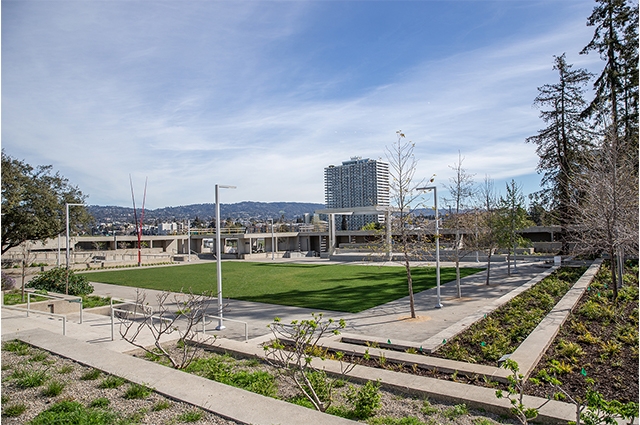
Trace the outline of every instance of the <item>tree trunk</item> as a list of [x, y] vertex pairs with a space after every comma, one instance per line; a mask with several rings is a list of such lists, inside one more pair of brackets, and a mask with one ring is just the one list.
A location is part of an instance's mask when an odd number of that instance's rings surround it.
[[405, 251], [405, 267], [407, 275], [408, 288], [409, 294], [410, 308], [411, 318], [416, 318], [414, 301], [414, 297], [412, 283], [412, 278], [411, 271], [408, 254]]
[[487, 266], [486, 281], [486, 285], [489, 285], [490, 280], [490, 276], [491, 262], [492, 249], [489, 249], [487, 257]]

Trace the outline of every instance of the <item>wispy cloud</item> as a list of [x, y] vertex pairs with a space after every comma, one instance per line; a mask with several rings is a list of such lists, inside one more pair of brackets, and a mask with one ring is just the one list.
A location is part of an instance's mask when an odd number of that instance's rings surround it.
[[[384, 159], [385, 146], [394, 142], [396, 130], [402, 129], [416, 144], [420, 176], [438, 175], [438, 183], [446, 183], [459, 151], [465, 158], [465, 167], [481, 179], [486, 173], [497, 179], [531, 179], [538, 161], [533, 148], [523, 142], [541, 126], [532, 103], [537, 86], [554, 81], [551, 55], [578, 51], [590, 38], [582, 11], [570, 2], [566, 21], [541, 26], [545, 31], [506, 39], [494, 38], [477, 47], [413, 59], [381, 81], [368, 79], [364, 70], [317, 62], [322, 40], [309, 41], [309, 53], [298, 42], [320, 9], [340, 6], [341, 2], [192, 2], [178, 8], [174, 2], [3, 2], [2, 140], [6, 152], [35, 164], [52, 164], [90, 196], [89, 203], [128, 205], [130, 172], [139, 184], [149, 177], [149, 207], [212, 201], [214, 183], [238, 185], [238, 189], [225, 194], [225, 203], [246, 200], [323, 202], [323, 168], [356, 155]], [[568, 54], [583, 67], [598, 67], [597, 58]], [[312, 66], [319, 64], [330, 73], [322, 74]], [[341, 34], [323, 34], [333, 40]]]

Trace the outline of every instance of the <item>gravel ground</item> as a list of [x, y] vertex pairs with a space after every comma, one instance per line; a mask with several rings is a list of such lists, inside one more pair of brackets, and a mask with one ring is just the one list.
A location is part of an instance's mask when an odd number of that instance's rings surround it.
[[[141, 400], [128, 400], [123, 396], [129, 386], [128, 382], [116, 389], [102, 389], [98, 386], [106, 377], [105, 373], [95, 380], [82, 380], [81, 377], [92, 370], [75, 362], [35, 348], [29, 348], [28, 353], [23, 355], [5, 350], [3, 346], [2, 355], [2, 424], [25, 424], [41, 412], [60, 400], [75, 400], [87, 406], [94, 400], [103, 397], [109, 400], [109, 410], [117, 412], [124, 418], [134, 419], [133, 423], [161, 425], [160, 424], [180, 424], [179, 416], [185, 412], [200, 411], [204, 416], [194, 424], [210, 424], [233, 425], [238, 422], [230, 421], [185, 403], [172, 400], [155, 393]], [[412, 416], [429, 425], [444, 424], [481, 425], [500, 423], [517, 423], [509, 418], [503, 418], [486, 413], [470, 410], [459, 415], [454, 414], [454, 406], [435, 402], [428, 403], [429, 411], [423, 412], [425, 405], [424, 398], [415, 398], [402, 394], [382, 390], [382, 407], [375, 417], [385, 417], [400, 418]], [[36, 370], [45, 370], [50, 377], [44, 385], [34, 388], [20, 389], [11, 375], [16, 371], [25, 369]], [[64, 389], [60, 395], [54, 397], [44, 396], [43, 391], [52, 380], [65, 383]], [[8, 417], [4, 415], [6, 407], [22, 403], [28, 409], [18, 417]], [[295, 389], [286, 382], [278, 381], [279, 396], [285, 398], [296, 393]], [[347, 391], [348, 385], [341, 389], [336, 400], [338, 404], [344, 401], [343, 393]], [[161, 402], [169, 403], [169, 408], [157, 411], [153, 408]], [[266, 364], [259, 368], [270, 369]]]

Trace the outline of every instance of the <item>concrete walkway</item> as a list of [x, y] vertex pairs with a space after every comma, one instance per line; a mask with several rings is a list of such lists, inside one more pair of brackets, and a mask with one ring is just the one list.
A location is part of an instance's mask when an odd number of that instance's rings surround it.
[[[28, 319], [24, 313], [2, 308], [2, 340], [18, 338], [42, 348], [136, 382], [149, 384], [161, 393], [193, 404], [240, 422], [260, 424], [264, 423], [297, 424], [307, 422], [329, 424], [350, 423], [343, 419], [326, 416], [316, 418], [316, 412], [226, 386], [122, 354], [134, 348], [121, 339], [115, 328], [115, 339], [111, 341], [111, 323], [109, 317], [85, 313], [82, 325], [71, 315], [67, 324], [66, 337], [61, 337], [62, 327], [60, 320], [32, 314]], [[455, 282], [441, 285], [442, 308], [436, 308], [436, 288], [425, 291], [415, 296], [417, 319], [409, 319], [408, 297], [355, 314], [326, 313], [328, 317], [343, 318], [348, 322], [348, 334], [364, 336], [369, 340], [402, 341], [412, 344], [419, 344], [438, 335], [467, 318], [478, 314], [505, 295], [549, 270], [550, 266], [539, 262], [519, 264], [518, 273], [507, 277], [506, 266], [493, 267], [490, 286], [484, 284], [485, 276], [482, 272], [462, 280], [462, 299], [455, 298], [456, 291]], [[217, 333], [219, 337], [217, 344], [231, 351], [260, 354], [259, 342], [268, 337], [267, 325], [277, 316], [287, 323], [294, 319], [308, 318], [312, 311], [308, 309], [230, 300], [225, 309], [225, 317], [248, 322], [250, 342], [244, 342], [244, 328], [241, 324], [225, 321], [226, 329]], [[497, 400], [492, 390], [455, 383], [382, 370], [358, 367], [354, 377], [361, 380], [381, 378], [395, 388], [430, 393], [452, 400], [467, 400], [469, 405], [505, 411], [508, 407], [504, 400]], [[95, 294], [132, 300], [136, 298], [136, 288], [94, 283]], [[555, 402], [545, 405], [544, 420], [565, 422], [571, 419], [571, 405]], [[155, 299], [156, 291], [146, 290], [148, 302]], [[152, 340], [147, 334], [141, 342], [151, 344]], [[545, 400], [532, 398], [529, 402], [542, 404]], [[323, 366], [329, 371], [333, 367], [330, 362]]]

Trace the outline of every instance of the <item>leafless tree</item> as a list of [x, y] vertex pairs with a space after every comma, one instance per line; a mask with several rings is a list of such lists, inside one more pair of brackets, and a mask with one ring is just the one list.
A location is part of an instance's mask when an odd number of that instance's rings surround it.
[[395, 143], [386, 149], [387, 157], [390, 168], [390, 189], [393, 206], [398, 209], [393, 224], [394, 246], [399, 248], [402, 252], [402, 261], [406, 271], [410, 306], [410, 313], [412, 318], [416, 317], [415, 311], [412, 274], [410, 260], [423, 250], [424, 246], [416, 238], [416, 234], [411, 235], [410, 230], [414, 216], [413, 212], [415, 201], [422, 193], [415, 190], [425, 184], [426, 180], [422, 179], [416, 183], [414, 179], [417, 166], [417, 160], [414, 155], [415, 143], [406, 140], [404, 134], [400, 131], [396, 131], [397, 139]]
[[453, 204], [454, 210], [445, 224], [455, 231], [454, 259], [456, 267], [456, 277], [457, 297], [461, 298], [460, 269], [460, 261], [468, 252], [463, 249], [464, 243], [463, 239], [466, 232], [465, 230], [470, 230], [473, 224], [470, 220], [466, 210], [470, 207], [470, 201], [474, 194], [475, 190], [473, 175], [468, 173], [462, 166], [464, 159], [459, 152], [458, 161], [454, 165], [449, 167], [454, 171], [454, 176], [450, 178], [450, 183], [447, 188], [452, 197], [449, 201]]
[[606, 253], [612, 261], [611, 274], [611, 282], [614, 292], [614, 298], [617, 297], [616, 270], [614, 259], [630, 254], [638, 256], [638, 207], [638, 176], [633, 153], [627, 151], [615, 135], [607, 134], [598, 149], [590, 153], [588, 167], [582, 174], [574, 176], [575, 185], [584, 195], [584, 202], [573, 205], [573, 212], [576, 219], [573, 228], [576, 240], [576, 251], [582, 253], [598, 254]]
[[479, 207], [481, 211], [478, 218], [479, 223], [476, 243], [478, 248], [486, 251], [487, 260], [486, 285], [489, 285], [491, 268], [491, 257], [499, 245], [498, 234], [497, 230], [498, 224], [498, 219], [496, 211], [497, 207], [497, 197], [494, 186], [494, 182], [489, 176], [485, 176], [484, 183], [481, 185], [477, 194]]
[[[201, 345], [214, 341], [216, 336], [208, 336], [197, 331], [197, 325], [206, 318], [204, 316], [213, 299], [210, 294], [198, 295], [190, 291], [186, 293], [172, 293], [164, 291], [156, 296], [156, 310], [146, 301], [146, 292], [137, 290], [134, 310], [120, 315], [120, 335], [129, 343], [149, 353], [161, 356], [168, 360], [174, 369], [185, 369], [202, 349]], [[167, 348], [160, 343], [175, 332], [178, 337], [178, 343], [175, 350]], [[150, 348], [138, 340], [142, 332], [151, 332], [154, 347]]]

